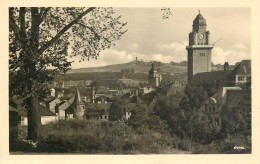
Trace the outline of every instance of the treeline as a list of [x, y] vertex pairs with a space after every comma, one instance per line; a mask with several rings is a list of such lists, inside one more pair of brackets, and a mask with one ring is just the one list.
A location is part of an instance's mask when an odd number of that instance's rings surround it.
[[[123, 74], [120, 72], [87, 72], [83, 73], [73, 73], [67, 74], [60, 76], [56, 77], [55, 81], [57, 82], [62, 81], [66, 81], [73, 80], [71, 81], [84, 80], [93, 80], [91, 81], [98, 80], [106, 80], [113, 79], [111, 80], [122, 78], [123, 76]], [[134, 74], [124, 75], [125, 78], [127, 78], [137, 80], [144, 81], [148, 80], [148, 74], [142, 73], [132, 73]]]
[[169, 63], [173, 65], [183, 66], [187, 66], [187, 61], [176, 62], [172, 61]]
[[[246, 108], [242, 108], [238, 110], [223, 109], [223, 113], [222, 114], [223, 118], [221, 127], [211, 122], [209, 116], [204, 112], [200, 110], [202, 103], [208, 98], [208, 94], [213, 94], [209, 92], [202, 87], [197, 87], [188, 85], [185, 90], [184, 94], [181, 96], [176, 95], [171, 97], [167, 97], [162, 95], [158, 96], [157, 95], [158, 99], [155, 105], [154, 110], [155, 114], [159, 116], [161, 119], [166, 121], [171, 130], [172, 134], [183, 140], [182, 146], [184, 150], [188, 150], [194, 153], [251, 153], [251, 111]], [[238, 145], [242, 145], [246, 148], [242, 150], [233, 149]], [[185, 144], [186, 141], [189, 144]]]
[[80, 80], [92, 80], [101, 79], [99, 80], [108, 79], [116, 79], [121, 77], [121, 73], [119, 72], [86, 72], [84, 73], [74, 73], [66, 74], [62, 76], [58, 76], [55, 80], [56, 81], [64, 81], [75, 80], [73, 81]]

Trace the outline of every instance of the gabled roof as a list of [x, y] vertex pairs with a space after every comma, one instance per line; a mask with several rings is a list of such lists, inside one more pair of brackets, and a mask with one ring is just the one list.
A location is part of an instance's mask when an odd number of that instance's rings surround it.
[[46, 108], [40, 105], [38, 105], [38, 109], [41, 116], [55, 116], [55, 114]]
[[71, 107], [72, 102], [73, 104], [74, 98], [76, 96], [71, 97], [68, 101], [67, 99], [67, 101], [62, 103], [59, 105], [59, 109], [64, 110], [66, 110], [70, 105]]
[[221, 84], [225, 83], [228, 77], [233, 75], [231, 74], [234, 73], [230, 70], [226, 70], [228, 71], [221, 71], [205, 72], [195, 74], [193, 78], [191, 80], [191, 84], [201, 84], [199, 83], [208, 84], [213, 84], [214, 82], [214, 81], [219, 84]]
[[235, 68], [233, 71], [234, 74], [236, 75], [240, 75], [251, 74], [251, 60], [242, 60]]
[[108, 89], [104, 87], [99, 87], [96, 92], [97, 94], [108, 93], [109, 93], [109, 89]]
[[52, 96], [48, 96], [43, 99], [46, 103], [50, 103], [52, 101], [56, 99], [56, 98]]
[[102, 110], [109, 110], [112, 103], [110, 102], [106, 103], [86, 103], [86, 105], [85, 106], [87, 111], [92, 111], [93, 110], [97, 111]]
[[213, 99], [216, 100], [216, 103], [224, 105], [226, 102], [226, 100], [227, 92], [233, 90], [243, 90], [239, 87], [223, 87], [219, 89], [218, 90], [211, 98], [212, 98], [213, 101]]
[[230, 110], [234, 108], [238, 108], [241, 107], [240, 101], [241, 103], [242, 99], [244, 101], [248, 101], [249, 104], [251, 104], [251, 98], [247, 99], [245, 99], [245, 96], [249, 96], [251, 95], [251, 91], [249, 90], [229, 90], [231, 91], [227, 91], [227, 92], [226, 109]]
[[27, 116], [27, 113], [25, 109], [24, 108], [20, 109], [15, 108], [15, 107], [9, 105], [9, 111], [13, 111], [18, 113], [19, 115], [23, 116]]
[[[55, 114], [48, 109], [38, 104], [37, 106], [40, 116], [55, 116]], [[14, 108], [16, 107], [9, 106], [9, 110], [11, 111], [15, 111], [19, 113], [20, 114], [18, 115], [27, 116], [27, 112], [25, 108], [21, 109]]]

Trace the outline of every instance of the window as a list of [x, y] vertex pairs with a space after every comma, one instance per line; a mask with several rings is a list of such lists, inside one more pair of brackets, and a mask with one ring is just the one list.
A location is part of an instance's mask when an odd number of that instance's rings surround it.
[[215, 112], [215, 107], [212, 107], [212, 111]]
[[217, 125], [220, 125], [220, 119], [219, 118], [215, 118], [215, 121]]
[[205, 56], [205, 53], [200, 53], [200, 56]]
[[251, 77], [246, 77], [246, 81], [251, 82]]
[[243, 76], [238, 76], [238, 81], [243, 81], [244, 77], [243, 79]]

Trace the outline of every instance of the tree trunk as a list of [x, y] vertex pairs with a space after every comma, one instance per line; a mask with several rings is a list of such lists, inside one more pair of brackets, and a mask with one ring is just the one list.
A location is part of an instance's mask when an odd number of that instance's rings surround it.
[[41, 117], [38, 108], [39, 104], [37, 98], [33, 97], [30, 97], [28, 103], [28, 114], [27, 112], [28, 120], [28, 139], [36, 141], [41, 137]]

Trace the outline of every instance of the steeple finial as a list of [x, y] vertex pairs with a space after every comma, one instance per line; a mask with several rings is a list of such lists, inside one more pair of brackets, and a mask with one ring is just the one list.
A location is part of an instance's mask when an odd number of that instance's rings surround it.
[[198, 10], [199, 12], [200, 15], [200, 10]]

